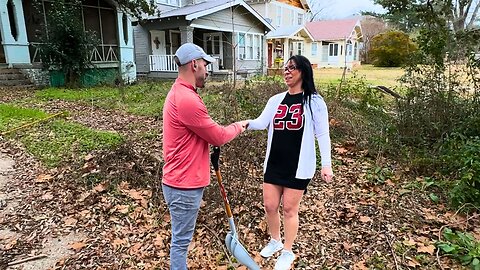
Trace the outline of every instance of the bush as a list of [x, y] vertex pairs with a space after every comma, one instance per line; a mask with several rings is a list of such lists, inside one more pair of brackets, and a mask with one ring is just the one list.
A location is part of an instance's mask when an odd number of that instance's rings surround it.
[[449, 193], [452, 205], [455, 207], [459, 207], [465, 205], [467, 210], [471, 208], [480, 208], [480, 138], [478, 137], [469, 138], [462, 135], [457, 135], [448, 140], [445, 145], [442, 156], [448, 166], [446, 172], [452, 174], [452, 178], [457, 179], [453, 182], [453, 186]]
[[416, 46], [411, 40], [408, 35], [400, 31], [390, 31], [378, 35], [374, 37], [371, 42], [371, 48], [368, 54], [372, 57], [374, 66], [387, 67], [397, 67], [401, 66], [405, 64], [410, 55], [417, 50]]

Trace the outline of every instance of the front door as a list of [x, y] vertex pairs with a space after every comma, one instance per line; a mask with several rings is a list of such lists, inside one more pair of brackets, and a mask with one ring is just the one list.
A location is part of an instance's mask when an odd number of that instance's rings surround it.
[[273, 51], [273, 45], [272, 43], [268, 43], [268, 50], [267, 50], [268, 52], [267, 65], [269, 68], [273, 66], [273, 55], [272, 57]]
[[208, 54], [217, 59], [219, 67], [222, 68], [223, 64], [223, 48], [222, 33], [217, 32], [219, 33], [205, 33], [204, 36], [204, 48], [207, 54]]
[[151, 41], [152, 55], [166, 55], [166, 51], [165, 32], [163, 31], [156, 30], [152, 30], [150, 31], [151, 37]]
[[175, 54], [175, 53], [180, 46], [181, 44], [181, 36], [180, 31], [172, 30], [170, 32], [170, 38], [171, 48], [170, 46], [171, 53], [169, 54]]

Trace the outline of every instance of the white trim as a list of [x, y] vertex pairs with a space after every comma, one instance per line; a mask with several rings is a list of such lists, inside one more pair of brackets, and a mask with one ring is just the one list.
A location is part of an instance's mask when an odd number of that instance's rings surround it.
[[269, 23], [256, 11], [249, 5], [244, 2], [245, 1], [239, 0], [233, 0], [235, 1], [228, 2], [222, 5], [206, 10], [193, 13], [186, 16], [185, 17], [186, 20], [193, 20], [225, 9], [236, 5], [240, 5], [247, 9], [247, 10], [265, 25], [270, 30], [274, 30], [275, 28]]
[[[246, 32], [242, 31], [238, 31], [237, 33], [236, 31], [236, 44], [238, 44], [236, 59], [239, 60], [262, 60], [265, 54], [265, 48], [266, 47], [262, 46], [264, 41], [264, 34]], [[251, 42], [252, 52], [252, 56], [251, 58], [247, 58], [248, 53], [247, 52], [247, 47], [251, 47], [247, 45], [247, 35], [251, 35]], [[246, 57], [240, 57], [240, 34], [244, 34], [244, 56]], [[258, 45], [259, 50], [260, 50], [258, 54], [258, 58], [256, 58], [255, 53], [255, 49], [256, 45]], [[255, 43], [255, 36], [259, 36], [259, 44], [256, 44]]]
[[299, 29], [295, 31], [291, 34], [289, 35], [275, 36], [271, 37], [267, 37], [267, 39], [275, 39], [286, 38], [297, 39], [299, 38], [294, 35], [298, 34], [301, 30], [304, 30], [307, 34], [308, 37], [313, 41], [315, 41], [313, 37], [309, 31], [303, 26], [299, 26]]

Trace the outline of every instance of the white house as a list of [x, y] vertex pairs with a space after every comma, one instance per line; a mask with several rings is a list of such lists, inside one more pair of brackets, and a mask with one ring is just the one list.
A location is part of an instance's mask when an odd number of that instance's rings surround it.
[[284, 61], [294, 54], [303, 54], [305, 49], [305, 44], [312, 41], [311, 36], [304, 27], [306, 22], [311, 18], [311, 12], [309, 6], [306, 0], [248, 0], [248, 3], [268, 21], [276, 28], [267, 34], [267, 66], [275, 68], [283, 65]]
[[262, 73], [266, 72], [266, 48], [265, 35], [274, 27], [243, 0], [209, 0], [198, 3], [193, 3], [194, 1], [163, 0], [158, 2], [159, 14], [148, 16], [134, 25], [135, 41], [135, 58], [137, 66], [137, 72], [152, 77], [175, 77], [177, 68], [173, 60], [174, 53], [181, 44], [188, 42], [192, 42], [204, 48], [206, 52], [218, 60], [211, 66], [213, 74], [230, 74], [234, 71], [245, 75]]
[[331, 20], [308, 22], [305, 27], [312, 37], [313, 41], [307, 44], [304, 55], [309, 58], [312, 64], [317, 67], [344, 67], [351, 68], [360, 64], [359, 50], [362, 40], [362, 31], [360, 21], [357, 17], [352, 19]]

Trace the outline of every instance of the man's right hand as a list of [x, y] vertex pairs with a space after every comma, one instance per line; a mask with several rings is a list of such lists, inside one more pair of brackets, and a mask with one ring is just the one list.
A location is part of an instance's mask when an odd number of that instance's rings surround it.
[[237, 122], [238, 123], [241, 125], [241, 131], [243, 132], [247, 129], [249, 122], [248, 120], [246, 120]]

